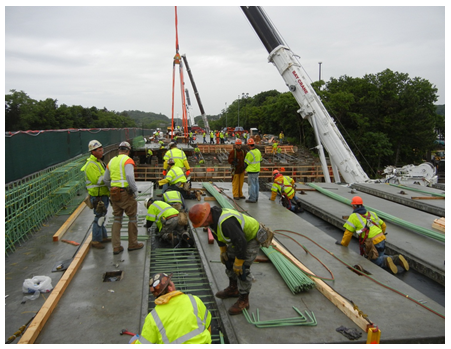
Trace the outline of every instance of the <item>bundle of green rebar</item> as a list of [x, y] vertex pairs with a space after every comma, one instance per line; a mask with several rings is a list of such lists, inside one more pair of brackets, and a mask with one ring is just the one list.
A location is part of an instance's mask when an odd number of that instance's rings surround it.
[[315, 283], [295, 265], [279, 252], [271, 246], [269, 248], [261, 247], [261, 249], [274, 265], [278, 271], [293, 294], [295, 294], [312, 289], [315, 285]]

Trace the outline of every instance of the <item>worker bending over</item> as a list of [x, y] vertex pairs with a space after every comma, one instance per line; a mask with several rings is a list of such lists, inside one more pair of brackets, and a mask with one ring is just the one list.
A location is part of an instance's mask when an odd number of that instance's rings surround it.
[[174, 284], [171, 280], [173, 274], [159, 273], [153, 276], [149, 281], [150, 291], [155, 298], [155, 308], [147, 316], [140, 335], [134, 336], [130, 342], [134, 344], [211, 344], [211, 314], [202, 301], [196, 295], [186, 294], [177, 290]]
[[[181, 168], [176, 166], [174, 161], [172, 158], [167, 161], [168, 171], [164, 178], [158, 182], [159, 186], [163, 186], [163, 194], [168, 190], [176, 190], [180, 192], [185, 199], [196, 199], [196, 198], [200, 201], [200, 192], [191, 193], [185, 174]], [[185, 172], [189, 175], [190, 171]]]
[[359, 240], [360, 254], [364, 256], [377, 265], [387, 270], [391, 270], [393, 274], [397, 274], [398, 270], [397, 265], [401, 265], [407, 272], [409, 269], [408, 261], [401, 255], [391, 256], [385, 255], [385, 246], [386, 236], [385, 238], [386, 224], [377, 215], [375, 212], [367, 211], [363, 204], [362, 197], [354, 196], [351, 202], [353, 212], [344, 225], [345, 229], [344, 235], [341, 241], [336, 241], [336, 244], [348, 247], [354, 232], [359, 232]]
[[295, 193], [295, 181], [291, 177], [282, 175], [277, 169], [273, 171], [274, 182], [271, 189], [271, 196], [270, 200], [272, 201], [276, 200], [277, 194], [280, 194], [282, 199], [282, 205], [295, 213], [299, 213], [304, 211], [301, 206], [300, 200], [296, 197]]
[[159, 240], [168, 243], [173, 247], [182, 247], [182, 241], [187, 242], [191, 247], [194, 243], [194, 241], [191, 237], [187, 229], [188, 222], [185, 212], [180, 212], [165, 202], [159, 200], [155, 201], [151, 198], [147, 198], [144, 202], [147, 211], [146, 220], [146, 228], [149, 233], [154, 222], [156, 222], [157, 229], [156, 236]]
[[257, 255], [261, 245], [268, 247], [271, 242], [273, 235], [269, 230], [260, 225], [258, 221], [251, 217], [232, 209], [224, 209], [216, 206], [212, 207], [207, 203], [194, 205], [189, 211], [189, 216], [194, 228], [208, 226], [213, 230], [213, 235], [219, 246], [220, 250], [220, 260], [226, 267], [225, 272], [229, 279], [229, 286], [223, 290], [216, 293], [216, 297], [222, 299], [238, 297], [236, 303], [231, 306], [228, 311], [231, 315], [241, 314], [244, 309], [249, 309], [249, 295], [252, 285], [252, 277], [250, 274], [250, 268]]

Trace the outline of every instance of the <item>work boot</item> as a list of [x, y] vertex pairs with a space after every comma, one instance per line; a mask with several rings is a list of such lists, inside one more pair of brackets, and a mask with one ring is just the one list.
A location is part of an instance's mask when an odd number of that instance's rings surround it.
[[392, 258], [391, 257], [387, 257], [386, 260], [386, 266], [391, 270], [393, 274], [397, 274], [398, 269], [394, 263]]
[[119, 248], [114, 248], [113, 250], [113, 254], [116, 255], [122, 252], [124, 249], [122, 246], [117, 247]]
[[237, 285], [237, 281], [238, 280], [229, 278], [229, 286], [223, 290], [222, 291], [218, 291], [215, 296], [218, 298], [223, 299], [231, 298], [240, 296], [239, 295], [239, 293]]
[[201, 201], [201, 193], [199, 191], [195, 191], [195, 195], [198, 201]]
[[129, 251], [137, 250], [143, 248], [144, 244], [142, 243], [134, 243], [136, 244], [129, 245], [128, 250]]
[[104, 243], [113, 241], [110, 239], [112, 238], [103, 238], [102, 241]]
[[242, 199], [246, 199], [246, 197], [245, 196], [241, 196], [238, 198]]
[[404, 256], [400, 255], [399, 255], [394, 258], [395, 259], [394, 262], [398, 265], [402, 266], [406, 272], [407, 271], [409, 270], [409, 265], [407, 261]]
[[92, 247], [98, 249], [104, 249], [105, 247], [101, 242], [97, 241], [92, 241], [91, 244]]
[[230, 315], [237, 315], [242, 313], [243, 311], [243, 309], [249, 309], [249, 298], [248, 300], [249, 294], [241, 294], [240, 293], [239, 298], [236, 302], [236, 303], [231, 306], [228, 311]]

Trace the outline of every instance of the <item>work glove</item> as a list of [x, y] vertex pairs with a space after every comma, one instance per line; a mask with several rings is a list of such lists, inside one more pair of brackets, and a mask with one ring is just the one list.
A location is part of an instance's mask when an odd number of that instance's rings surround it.
[[163, 170], [163, 176], [166, 176], [167, 172], [166, 170]]
[[342, 242], [338, 240], [334, 243], [337, 245], [343, 245], [340, 243]]
[[233, 266], [233, 271], [239, 276], [243, 274], [243, 266], [244, 260], [243, 260], [236, 258], [235, 259]]
[[190, 170], [188, 170], [185, 172], [185, 176], [189, 176], [190, 174]]
[[219, 247], [220, 249], [220, 259], [222, 264], [226, 264], [227, 260], [228, 262], [227, 250], [227, 246], [221, 246]]

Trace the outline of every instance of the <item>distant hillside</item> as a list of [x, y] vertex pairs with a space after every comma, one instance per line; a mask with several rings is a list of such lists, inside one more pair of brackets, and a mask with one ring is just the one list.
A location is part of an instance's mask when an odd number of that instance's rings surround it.
[[142, 127], [151, 129], [159, 127], [166, 127], [171, 123], [171, 119], [161, 113], [157, 114], [152, 112], [146, 112], [135, 110], [124, 111], [129, 115], [129, 117], [135, 121], [137, 125]]

